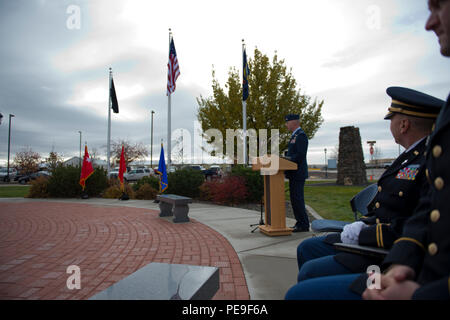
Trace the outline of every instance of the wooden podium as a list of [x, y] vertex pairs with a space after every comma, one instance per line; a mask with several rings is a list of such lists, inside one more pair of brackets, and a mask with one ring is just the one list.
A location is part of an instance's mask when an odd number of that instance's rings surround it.
[[[265, 225], [258, 226], [261, 232], [269, 236], [277, 236], [290, 235], [293, 229], [286, 227], [285, 202], [285, 179], [284, 170], [297, 170], [297, 164], [288, 160], [279, 157], [275, 155], [253, 158], [252, 167], [253, 171], [260, 171], [264, 178], [264, 196], [265, 218]], [[278, 161], [278, 166], [276, 165], [276, 161]]]

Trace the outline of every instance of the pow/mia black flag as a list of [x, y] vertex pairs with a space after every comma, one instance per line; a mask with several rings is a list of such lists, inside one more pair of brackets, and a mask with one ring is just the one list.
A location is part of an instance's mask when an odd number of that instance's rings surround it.
[[111, 79], [110, 94], [111, 107], [112, 107], [114, 113], [119, 113], [119, 108], [114, 85], [113, 79]]

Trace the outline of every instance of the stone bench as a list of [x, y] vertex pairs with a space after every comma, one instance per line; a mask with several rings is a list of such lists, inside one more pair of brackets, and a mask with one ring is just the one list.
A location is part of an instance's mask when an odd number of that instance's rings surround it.
[[219, 268], [214, 267], [159, 263], [151, 263], [142, 268], [97, 294], [89, 298], [89, 300], [209, 300], [215, 295], [219, 288]]
[[172, 194], [165, 194], [156, 196], [159, 201], [160, 212], [159, 216], [161, 217], [174, 216], [173, 222], [177, 223], [184, 222], [188, 222], [190, 221], [188, 217], [189, 208], [188, 204], [192, 203], [192, 199], [188, 197], [185, 197]]

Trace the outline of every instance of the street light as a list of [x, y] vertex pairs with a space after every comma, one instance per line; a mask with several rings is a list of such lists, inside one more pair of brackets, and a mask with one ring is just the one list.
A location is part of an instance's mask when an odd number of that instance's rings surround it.
[[81, 156], [82, 140], [82, 132], [80, 131], [78, 131], [80, 135], [80, 139], [79, 150], [79, 163], [81, 169], [81, 162], [82, 164]]
[[153, 145], [153, 116], [155, 112], [152, 109], [151, 111], [151, 168], [153, 169], [152, 157]]
[[9, 126], [8, 143], [8, 152], [7, 169], [7, 174], [6, 181], [9, 182], [10, 180], [9, 176], [10, 162], [10, 145], [11, 127], [11, 118], [16, 116], [12, 114], [9, 114]]
[[327, 152], [327, 148], [324, 148], [325, 158], [325, 178], [327, 178], [327, 167], [328, 169], [327, 162], [327, 154], [326, 156]]

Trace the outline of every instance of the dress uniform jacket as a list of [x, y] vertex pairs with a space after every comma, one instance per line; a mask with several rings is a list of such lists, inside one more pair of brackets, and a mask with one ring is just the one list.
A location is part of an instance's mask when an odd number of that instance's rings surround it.
[[[378, 191], [372, 203], [373, 207], [366, 216], [359, 219], [369, 225], [369, 226], [361, 230], [359, 237], [359, 244], [369, 246], [389, 249], [397, 238], [402, 234], [404, 224], [411, 215], [418, 203], [421, 190], [426, 188], [426, 180], [425, 173], [419, 167], [424, 164], [425, 159], [424, 155], [426, 148], [426, 139], [422, 139], [414, 148], [400, 155], [388, 169], [383, 174], [378, 182]], [[352, 253], [340, 252], [335, 255], [335, 260], [348, 268], [353, 272], [361, 272], [366, 270], [367, 266], [382, 262], [372, 258]], [[334, 239], [340, 241], [340, 237]]]
[[286, 175], [287, 179], [304, 180], [308, 178], [308, 168], [306, 159], [308, 146], [308, 139], [304, 131], [300, 127], [292, 136], [289, 142], [287, 154], [287, 158], [297, 164], [298, 168], [297, 170], [292, 170], [286, 171]]
[[406, 222], [402, 236], [397, 240], [383, 263], [383, 268], [393, 264], [400, 264], [409, 266], [415, 270], [417, 276], [416, 281], [422, 286], [413, 294], [413, 299], [449, 299], [450, 283], [450, 174], [450, 95], [445, 106], [437, 120], [435, 129], [428, 142], [425, 166], [427, 180], [429, 184], [429, 190], [426, 196], [422, 197], [413, 217]]

